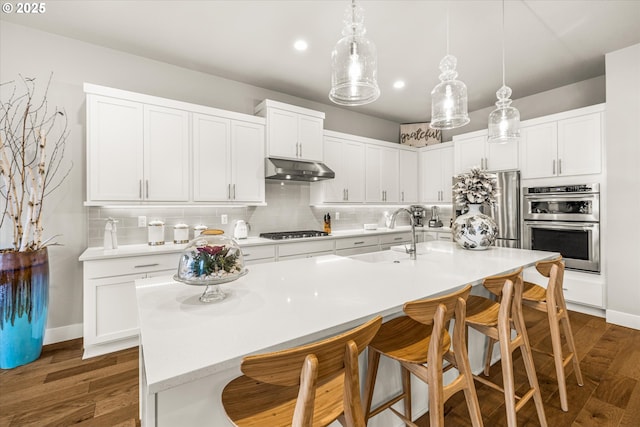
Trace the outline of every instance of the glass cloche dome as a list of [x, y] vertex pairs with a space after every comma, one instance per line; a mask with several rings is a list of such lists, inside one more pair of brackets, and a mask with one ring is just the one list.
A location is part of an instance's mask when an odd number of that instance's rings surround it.
[[227, 296], [217, 285], [233, 281], [245, 275], [248, 271], [245, 266], [242, 252], [238, 244], [234, 239], [224, 236], [222, 230], [209, 229], [204, 231], [187, 244], [180, 258], [177, 274], [174, 276], [174, 280], [190, 285], [207, 286], [200, 299], [201, 302], [211, 302], [223, 300]]

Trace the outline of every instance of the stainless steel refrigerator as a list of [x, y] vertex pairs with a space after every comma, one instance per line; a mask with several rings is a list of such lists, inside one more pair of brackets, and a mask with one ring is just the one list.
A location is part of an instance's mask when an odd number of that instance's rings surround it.
[[[490, 207], [487, 203], [482, 206], [481, 211], [490, 216], [496, 221], [498, 228], [498, 235], [495, 245], [501, 247], [521, 248], [521, 212], [520, 189], [520, 173], [517, 169], [507, 171], [491, 171], [497, 175], [498, 193], [496, 203]], [[455, 206], [454, 211], [457, 215], [466, 211], [463, 206]]]

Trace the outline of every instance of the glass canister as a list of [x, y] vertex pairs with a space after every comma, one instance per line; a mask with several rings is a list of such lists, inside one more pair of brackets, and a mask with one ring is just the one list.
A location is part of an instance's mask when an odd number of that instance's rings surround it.
[[148, 223], [148, 245], [154, 246], [157, 245], [165, 245], [164, 234], [164, 222], [159, 220], [155, 220]]
[[194, 235], [193, 237], [195, 238], [199, 236], [202, 232], [208, 229], [208, 228], [206, 225], [200, 224], [193, 227]]
[[224, 236], [222, 230], [209, 229], [203, 232], [189, 243], [182, 253], [174, 280], [190, 285], [201, 286], [207, 286], [204, 292], [200, 297], [200, 301], [205, 303], [219, 301], [225, 298], [226, 294], [218, 285], [236, 280], [247, 273], [242, 252], [238, 244], [234, 239]]
[[174, 224], [174, 238], [173, 240], [174, 244], [183, 244], [189, 242], [189, 228], [187, 224], [182, 223]]

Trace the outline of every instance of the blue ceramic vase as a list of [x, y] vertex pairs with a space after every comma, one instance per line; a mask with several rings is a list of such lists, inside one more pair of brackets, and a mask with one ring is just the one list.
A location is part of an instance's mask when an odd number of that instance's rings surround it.
[[0, 252], [0, 369], [11, 369], [37, 360], [41, 353], [47, 317], [49, 286], [49, 268], [47, 247], [36, 251], [18, 252]]

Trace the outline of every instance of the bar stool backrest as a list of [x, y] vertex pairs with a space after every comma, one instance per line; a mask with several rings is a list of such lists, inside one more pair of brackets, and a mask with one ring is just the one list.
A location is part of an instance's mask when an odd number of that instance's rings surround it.
[[339, 335], [321, 341], [298, 347], [270, 353], [244, 357], [241, 366], [241, 371], [247, 376], [266, 383], [287, 386], [294, 386], [299, 384], [301, 370], [308, 355], [314, 355], [317, 360], [318, 373], [317, 378], [318, 382], [322, 382], [328, 378], [332, 378], [343, 373], [345, 365], [345, 354], [347, 346], [354, 342], [358, 354], [366, 348], [377, 332], [382, 322], [381, 316], [377, 316], [363, 325]]
[[468, 285], [456, 292], [440, 297], [418, 300], [405, 303], [403, 309], [406, 314], [413, 319], [421, 323], [429, 325], [433, 323], [435, 314], [439, 306], [443, 306], [446, 309], [443, 320], [445, 322], [449, 321], [455, 313], [455, 309], [459, 298], [462, 298], [465, 302], [471, 292], [471, 285]]

